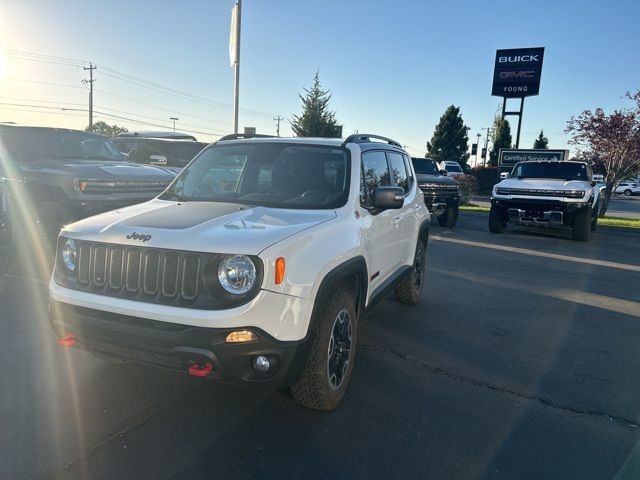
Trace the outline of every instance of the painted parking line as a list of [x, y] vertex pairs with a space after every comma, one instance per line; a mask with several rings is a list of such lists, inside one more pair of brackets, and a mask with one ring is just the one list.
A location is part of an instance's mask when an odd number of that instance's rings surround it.
[[438, 241], [449, 242], [474, 247], [520, 254], [577, 263], [588, 265], [612, 268], [636, 272], [640, 272], [640, 265], [636, 265], [593, 259], [575, 257], [538, 251], [516, 247], [512, 247], [503, 245], [498, 245], [486, 243], [432, 235], [430, 239]]

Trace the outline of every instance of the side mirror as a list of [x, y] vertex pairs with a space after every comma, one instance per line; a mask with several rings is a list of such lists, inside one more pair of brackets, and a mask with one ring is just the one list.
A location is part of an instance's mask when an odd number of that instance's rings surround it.
[[381, 210], [394, 209], [400, 209], [404, 204], [404, 190], [399, 187], [377, 187], [373, 193], [373, 206], [377, 209]]
[[447, 176], [447, 171], [444, 169], [440, 170], [439, 169], [439, 174], [445, 176]]
[[597, 184], [597, 182], [593, 180], [589, 183], [591, 183], [591, 186], [595, 187]]

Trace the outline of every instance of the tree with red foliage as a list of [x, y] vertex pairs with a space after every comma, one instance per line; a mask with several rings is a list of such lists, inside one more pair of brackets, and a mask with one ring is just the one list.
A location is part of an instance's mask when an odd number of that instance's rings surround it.
[[606, 188], [605, 197], [600, 210], [600, 216], [604, 216], [609, 204], [612, 192], [618, 183], [628, 177], [640, 172], [640, 90], [634, 94], [627, 93], [626, 97], [636, 103], [635, 107], [616, 110], [608, 116], [601, 107], [594, 111], [586, 110], [576, 117], [571, 117], [564, 132], [573, 135], [570, 143], [578, 146], [580, 150], [579, 157], [592, 160], [598, 159], [604, 167]]

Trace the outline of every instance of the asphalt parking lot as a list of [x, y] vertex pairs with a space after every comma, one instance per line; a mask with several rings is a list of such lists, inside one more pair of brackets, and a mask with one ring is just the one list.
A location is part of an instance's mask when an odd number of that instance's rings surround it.
[[46, 277], [29, 266], [34, 257], [22, 258], [0, 282], [0, 331], [4, 343], [0, 351], [0, 462], [3, 478], [179, 479], [220, 478], [483, 478], [640, 479], [640, 380], [640, 230], [601, 228], [589, 243], [571, 242], [566, 236], [512, 229], [500, 236], [489, 235], [484, 214], [465, 213], [452, 231], [433, 226], [428, 251], [428, 286], [417, 308], [385, 301], [361, 327], [354, 377], [348, 394], [338, 410], [328, 415], [299, 408], [287, 395], [209, 382], [141, 366], [107, 363], [81, 351], [58, 348], [47, 322]]

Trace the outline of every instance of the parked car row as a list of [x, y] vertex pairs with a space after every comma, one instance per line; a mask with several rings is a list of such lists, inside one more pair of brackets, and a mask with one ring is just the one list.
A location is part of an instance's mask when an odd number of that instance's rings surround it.
[[163, 167], [139, 164], [129, 161], [115, 147], [108, 137], [93, 133], [66, 129], [21, 126], [0, 124], [0, 181], [1, 207], [0, 234], [2, 238], [0, 272], [6, 269], [11, 258], [14, 244], [29, 239], [34, 242], [46, 244], [56, 237], [61, 227], [80, 219], [103, 212], [146, 201], [163, 192], [175, 177], [175, 172]]

